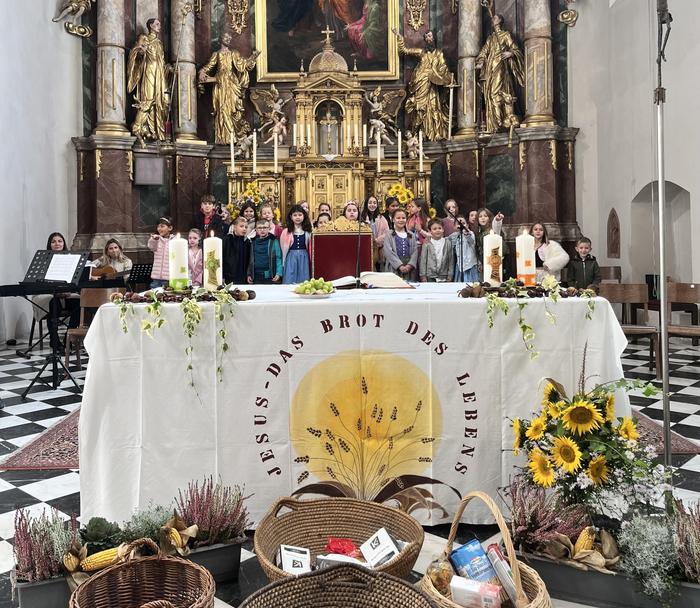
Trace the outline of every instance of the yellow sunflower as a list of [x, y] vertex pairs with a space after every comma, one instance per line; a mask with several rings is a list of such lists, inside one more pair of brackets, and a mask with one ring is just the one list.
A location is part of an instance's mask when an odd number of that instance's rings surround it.
[[552, 456], [555, 464], [570, 473], [574, 473], [581, 467], [581, 452], [576, 442], [567, 437], [555, 437], [552, 452]]
[[606, 400], [605, 405], [605, 420], [608, 422], [613, 422], [615, 419], [615, 398], [614, 394], [609, 394]]
[[562, 400], [555, 402], [548, 402], [544, 408], [545, 412], [550, 418], [555, 419], [559, 418], [563, 410], [567, 407], [567, 403]]
[[514, 418], [512, 426], [513, 426], [513, 430], [515, 437], [513, 447], [513, 451], [516, 456], [518, 456], [521, 445], [521, 423], [519, 418]]
[[623, 417], [621, 422], [618, 428], [616, 429], [620, 436], [627, 440], [636, 440], [639, 438], [639, 434], [637, 431], [635, 423], [631, 419], [627, 417]]
[[533, 418], [530, 425], [525, 434], [527, 438], [536, 441], [543, 437], [546, 429], [546, 421], [543, 417]]
[[429, 217], [432, 219], [434, 219], [437, 215], [435, 208], [431, 207], [429, 210]]
[[530, 451], [528, 467], [533, 476], [533, 479], [536, 484], [541, 486], [547, 488], [553, 485], [555, 478], [555, 472], [548, 457], [540, 450], [538, 449]]
[[602, 416], [594, 404], [586, 400], [576, 400], [568, 407], [563, 411], [562, 418], [565, 428], [569, 431], [581, 435], [588, 433], [599, 428], [604, 421]]
[[398, 198], [400, 203], [404, 204], [407, 202], [407, 198], [405, 194], [401, 193]]
[[542, 404], [544, 409], [547, 405], [551, 403], [555, 403], [560, 400], [560, 396], [554, 385], [550, 382], [548, 382], [544, 390]]
[[595, 485], [604, 485], [608, 479], [608, 468], [606, 459], [604, 455], [598, 455], [590, 461], [587, 471], [588, 476]]

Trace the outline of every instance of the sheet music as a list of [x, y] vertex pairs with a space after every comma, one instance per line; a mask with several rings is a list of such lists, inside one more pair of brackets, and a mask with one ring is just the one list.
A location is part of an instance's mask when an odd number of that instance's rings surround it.
[[78, 254], [60, 254], [58, 255], [53, 255], [45, 275], [45, 280], [54, 281], [72, 282], [77, 267], [82, 257]]

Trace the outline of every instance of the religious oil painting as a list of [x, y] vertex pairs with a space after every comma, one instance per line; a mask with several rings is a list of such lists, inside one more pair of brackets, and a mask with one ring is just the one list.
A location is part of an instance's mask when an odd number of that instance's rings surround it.
[[363, 79], [384, 79], [393, 80], [398, 78], [398, 55], [396, 38], [390, 30], [398, 26], [399, 5], [397, 0], [255, 0], [256, 46], [262, 53], [258, 61], [258, 81], [290, 81], [298, 78], [302, 62], [305, 70], [314, 56], [322, 50], [325, 39], [328, 35], [335, 51], [345, 59], [350, 70], [356, 65]]

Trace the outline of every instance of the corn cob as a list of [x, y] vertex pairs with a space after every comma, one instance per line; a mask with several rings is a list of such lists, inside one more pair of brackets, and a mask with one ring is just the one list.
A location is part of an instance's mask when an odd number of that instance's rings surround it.
[[577, 539], [574, 548], [573, 556], [575, 557], [580, 551], [592, 550], [595, 538], [595, 527], [589, 526], [582, 530]]
[[169, 539], [172, 545], [176, 548], [182, 548], [184, 545], [182, 537], [177, 529], [171, 527], [169, 534]]
[[85, 572], [91, 572], [99, 570], [117, 561], [119, 556], [118, 551], [120, 550], [116, 547], [101, 551], [90, 556], [80, 562], [81, 569]]

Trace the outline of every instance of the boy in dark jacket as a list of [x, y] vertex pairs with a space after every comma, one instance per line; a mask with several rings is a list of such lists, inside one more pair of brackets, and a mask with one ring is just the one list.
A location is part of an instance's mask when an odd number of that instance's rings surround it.
[[247, 276], [250, 257], [251, 243], [246, 237], [247, 229], [247, 220], [239, 215], [233, 223], [232, 233], [226, 234], [223, 240], [223, 276], [225, 284], [232, 283], [240, 285], [247, 283]]
[[200, 202], [200, 211], [196, 212], [193, 217], [193, 226], [201, 230], [203, 235], [202, 244], [205, 237], [213, 236], [220, 237], [224, 237], [225, 227], [223, 221], [220, 215], [216, 213], [216, 200], [214, 196], [209, 194], [201, 197]]
[[582, 236], [577, 240], [575, 248], [578, 255], [571, 258], [568, 264], [568, 282], [570, 286], [580, 289], [591, 288], [597, 291], [601, 281], [599, 265], [595, 257], [590, 254], [592, 247], [591, 239]]
[[258, 220], [255, 227], [256, 235], [251, 241], [250, 261], [248, 267], [248, 283], [262, 284], [267, 283], [279, 283], [283, 275], [283, 267], [281, 247], [277, 238], [270, 234], [270, 225], [268, 220]]

